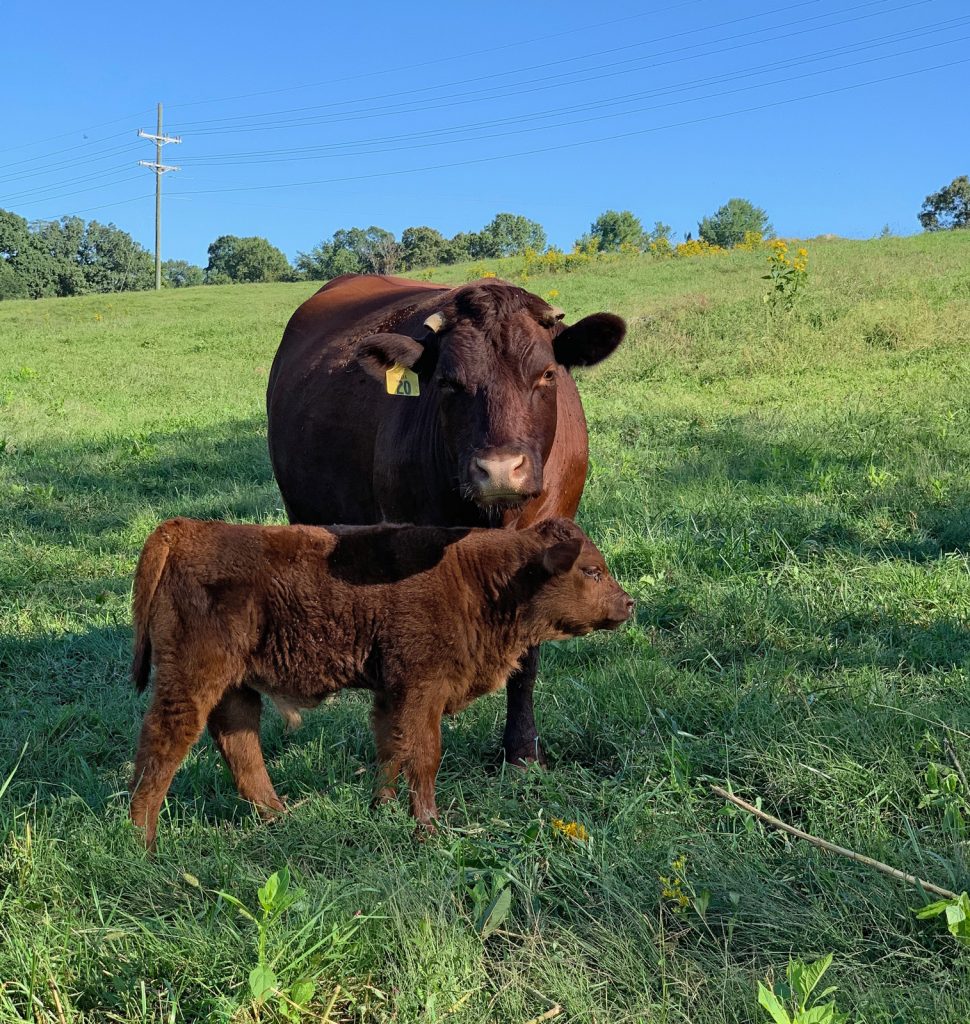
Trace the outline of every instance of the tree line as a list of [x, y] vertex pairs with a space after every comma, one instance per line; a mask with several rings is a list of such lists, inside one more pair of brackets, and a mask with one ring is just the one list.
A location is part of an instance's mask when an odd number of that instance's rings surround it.
[[[541, 224], [520, 215], [502, 212], [477, 232], [460, 232], [449, 238], [430, 226], [407, 227], [399, 238], [392, 232], [376, 226], [341, 229], [290, 263], [285, 254], [263, 237], [219, 236], [208, 248], [208, 262], [205, 268], [180, 259], [162, 262], [163, 283], [167, 288], [214, 284], [309, 280], [327, 280], [345, 273], [398, 274], [436, 265], [499, 258], [548, 249], [546, 234]], [[154, 286], [153, 256], [117, 226], [72, 217], [32, 223], [14, 213], [0, 209], [0, 298], [31, 298], [146, 289]], [[606, 210], [573, 245], [586, 252], [647, 251], [671, 243], [672, 228], [659, 220], [648, 230], [632, 211]], [[726, 249], [741, 243], [748, 232], [769, 236], [772, 229], [766, 212], [745, 199], [734, 198], [698, 223], [698, 238]], [[970, 226], [970, 179], [963, 175], [926, 198], [918, 218], [928, 232]]]

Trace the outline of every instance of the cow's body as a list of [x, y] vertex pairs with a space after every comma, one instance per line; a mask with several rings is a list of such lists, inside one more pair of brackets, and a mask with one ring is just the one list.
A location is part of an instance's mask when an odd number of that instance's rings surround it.
[[[310, 524], [400, 522], [437, 525], [526, 527], [545, 518], [576, 515], [587, 472], [587, 432], [580, 397], [567, 367], [595, 363], [614, 349], [623, 335], [622, 320], [599, 313], [567, 329], [544, 301], [502, 281], [480, 281], [455, 289], [397, 278], [344, 276], [331, 282], [298, 308], [287, 327], [271, 371], [267, 396], [270, 456], [291, 522]], [[541, 755], [531, 706], [537, 659], [533, 650], [509, 685], [509, 714], [504, 746], [510, 761], [525, 761]], [[388, 395], [381, 374], [395, 362], [413, 366], [420, 378], [420, 397]], [[430, 329], [427, 322], [443, 312], [444, 327]], [[460, 380], [442, 379], [449, 372]]]
[[265, 769], [259, 738], [260, 692], [277, 702], [286, 718], [345, 687], [364, 688], [375, 692], [374, 725], [384, 778], [380, 798], [391, 798], [399, 770], [408, 776], [414, 815], [425, 824], [435, 817], [434, 780], [440, 758], [440, 719], [503, 685], [527, 648], [541, 641], [617, 626], [629, 616], [631, 601], [610, 577], [600, 554], [575, 524], [559, 519], [520, 532], [387, 526], [338, 528], [245, 526], [177, 519], [162, 524], [145, 543], [136, 576], [133, 605], [135, 630], [134, 679], [140, 690], [148, 684], [151, 660], [156, 664], [155, 692], [142, 729], [133, 782], [132, 817], [153, 844], [158, 811], [175, 770], [206, 724], [229, 765], [241, 795], [270, 813], [283, 809]]

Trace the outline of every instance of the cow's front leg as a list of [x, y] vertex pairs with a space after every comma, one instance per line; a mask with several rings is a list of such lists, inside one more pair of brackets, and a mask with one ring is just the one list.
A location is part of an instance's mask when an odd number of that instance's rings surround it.
[[504, 757], [508, 763], [520, 767], [535, 763], [545, 766], [547, 762], [537, 733], [534, 716], [533, 692], [539, 664], [539, 647], [531, 647], [523, 657], [518, 668], [509, 679], [507, 685], [507, 718], [503, 740]]

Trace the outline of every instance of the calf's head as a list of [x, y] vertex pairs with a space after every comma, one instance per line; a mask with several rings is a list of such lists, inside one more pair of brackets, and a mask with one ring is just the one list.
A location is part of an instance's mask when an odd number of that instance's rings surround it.
[[631, 617], [635, 603], [611, 575], [601, 552], [577, 525], [565, 518], [543, 521], [530, 529], [540, 543], [530, 567], [534, 590], [529, 600], [529, 613], [536, 630], [535, 641], [581, 636], [598, 629], [615, 629]]
[[522, 289], [500, 282], [472, 284], [452, 294], [447, 304], [424, 319], [427, 334], [421, 341], [400, 334], [380, 334], [364, 339], [359, 348], [360, 364], [380, 379], [394, 362], [416, 370], [421, 378], [422, 400], [433, 402], [437, 428], [447, 453], [449, 474], [463, 497], [485, 508], [514, 508], [542, 492], [543, 467], [551, 449], [557, 427], [557, 388], [573, 366], [592, 366], [609, 356], [624, 338], [625, 322], [609, 313], [595, 313], [568, 327], [562, 323], [564, 313]]

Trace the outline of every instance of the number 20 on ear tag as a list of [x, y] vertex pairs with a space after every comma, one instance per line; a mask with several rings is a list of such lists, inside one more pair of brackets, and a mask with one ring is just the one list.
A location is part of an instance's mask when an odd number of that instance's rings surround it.
[[388, 394], [397, 396], [416, 397], [420, 395], [419, 379], [417, 374], [409, 368], [399, 364], [395, 364], [386, 371], [386, 389]]

